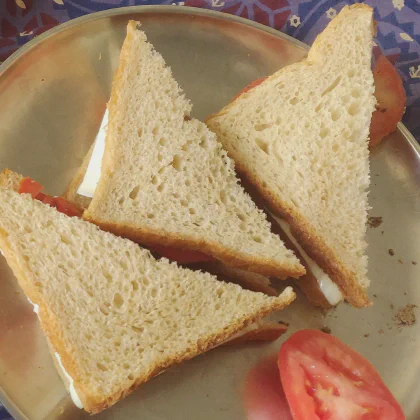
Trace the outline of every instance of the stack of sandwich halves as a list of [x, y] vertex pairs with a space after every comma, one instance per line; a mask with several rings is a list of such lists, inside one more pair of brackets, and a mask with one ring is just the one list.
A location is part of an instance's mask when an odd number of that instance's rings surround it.
[[[82, 216], [64, 214], [51, 200], [22, 188], [25, 177], [7, 170], [0, 177], [0, 245], [21, 286], [36, 310], [65, 382], [78, 406], [94, 414], [112, 405], [146, 381], [171, 366], [230, 340], [265, 316], [290, 304], [296, 296], [289, 286], [278, 296], [279, 279], [293, 278], [313, 304], [327, 308], [345, 300], [356, 307], [369, 306], [366, 249], [367, 189], [369, 185], [368, 139], [371, 116], [375, 108], [371, 55], [373, 30], [372, 9], [362, 4], [344, 8], [316, 40], [305, 60], [282, 69], [240, 96], [204, 123], [190, 117], [191, 106], [160, 54], [149, 44], [138, 22], [129, 22], [104, 123], [97, 138], [65, 194], [63, 202], [80, 209]], [[232, 279], [249, 289], [220, 279]]]

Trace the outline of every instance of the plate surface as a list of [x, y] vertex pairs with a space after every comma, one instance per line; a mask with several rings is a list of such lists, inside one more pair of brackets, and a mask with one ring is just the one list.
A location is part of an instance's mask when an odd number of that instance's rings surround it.
[[[303, 44], [269, 28], [233, 16], [196, 9], [169, 7], [139, 7], [113, 10], [77, 19], [44, 34], [21, 49], [0, 67], [0, 168], [7, 167], [33, 177], [45, 185], [50, 193], [61, 194], [95, 138], [104, 111], [128, 19], [141, 20], [148, 37], [172, 68], [175, 76], [194, 105], [193, 115], [201, 119], [221, 108], [245, 85], [305, 56], [306, 48]], [[420, 304], [420, 153], [417, 143], [401, 124], [398, 130], [371, 154], [372, 185], [370, 194], [371, 216], [382, 216], [382, 225], [368, 230], [371, 288], [374, 304], [371, 308], [356, 310], [344, 304], [325, 315], [309, 306], [302, 296], [276, 319], [291, 322], [291, 330], [328, 326], [334, 334], [366, 356], [376, 367], [404, 409], [408, 419], [420, 419], [420, 355], [419, 350], [420, 324], [398, 328], [393, 317], [399, 308], [409, 303]], [[279, 350], [280, 340], [273, 344], [232, 348], [219, 348], [172, 369], [143, 386], [128, 398], [94, 418], [121, 420], [141, 417], [148, 420], [221, 419], [244, 419], [241, 394], [245, 374], [261, 357]], [[4, 260], [0, 257], [0, 388], [2, 401], [17, 419], [86, 419], [91, 417], [73, 406], [54, 367], [36, 317]]]

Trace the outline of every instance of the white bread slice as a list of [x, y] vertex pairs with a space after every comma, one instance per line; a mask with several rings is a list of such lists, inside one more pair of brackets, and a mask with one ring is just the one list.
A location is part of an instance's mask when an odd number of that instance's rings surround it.
[[227, 155], [213, 133], [202, 123], [195, 119], [189, 119], [191, 105], [182, 92], [163, 59], [146, 40], [146, 36], [139, 28], [139, 24], [131, 21], [128, 25], [126, 38], [122, 48], [119, 67], [115, 75], [109, 105], [109, 121], [100, 180], [93, 198], [83, 217], [103, 228], [147, 246], [162, 245], [198, 250], [236, 267], [268, 275], [297, 277], [304, 274], [305, 270], [291, 250], [287, 250], [277, 235], [272, 234], [264, 213], [257, 208], [249, 196], [238, 183], [233, 162]]
[[27, 195], [0, 187], [0, 246], [20, 285], [30, 300], [39, 307], [40, 323], [55, 352], [59, 353], [64, 368], [74, 380], [74, 386], [87, 412], [96, 413], [110, 406], [131, 392], [139, 385], [170, 366], [193, 357], [225, 341], [251, 323], [273, 311], [280, 310], [294, 299], [294, 292], [289, 288], [278, 298], [243, 290], [237, 285], [219, 282], [211, 275], [180, 268], [164, 259], [157, 262], [148, 252], [132, 242], [102, 231], [96, 226], [75, 217], [69, 217]]
[[371, 67], [372, 38], [374, 30], [372, 7], [358, 4], [349, 7], [345, 6], [339, 14], [316, 39], [306, 59], [282, 69], [248, 92], [243, 94], [207, 121], [208, 127], [215, 132], [236, 163], [238, 172], [256, 187], [274, 213], [287, 220], [303, 248], [329, 275], [341, 288], [347, 301], [357, 307], [370, 305], [366, 290], [368, 285], [365, 235], [368, 205], [369, 167], [368, 139], [371, 116], [375, 108], [374, 88]]

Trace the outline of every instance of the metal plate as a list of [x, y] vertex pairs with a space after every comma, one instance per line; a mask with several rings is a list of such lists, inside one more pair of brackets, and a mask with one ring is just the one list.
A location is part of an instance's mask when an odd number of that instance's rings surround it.
[[[113, 10], [77, 19], [52, 30], [29, 43], [3, 64], [0, 70], [0, 168], [7, 167], [31, 176], [44, 184], [50, 193], [61, 194], [96, 136], [109, 93], [128, 19], [140, 19], [150, 40], [163, 55], [194, 105], [194, 116], [202, 119], [223, 106], [243, 87], [253, 80], [298, 60], [306, 54], [306, 46], [276, 31], [236, 17], [197, 9], [169, 7], [139, 7]], [[420, 355], [419, 351], [420, 324], [398, 329], [392, 319], [397, 308], [408, 303], [420, 303], [420, 153], [417, 143], [401, 124], [399, 129], [372, 153], [371, 215], [383, 217], [382, 226], [368, 231], [371, 287], [370, 293], [376, 295], [373, 307], [359, 310], [343, 305], [326, 316], [309, 306], [303, 296], [277, 318], [291, 322], [291, 330], [329, 326], [334, 334], [363, 354], [375, 365], [403, 407], [408, 419], [420, 419]], [[150, 420], [173, 419], [244, 419], [241, 391], [246, 371], [264, 355], [279, 350], [279, 341], [268, 345], [237, 348], [219, 348], [172, 369], [142, 387], [130, 397], [95, 418], [102, 419], [130, 419], [139, 417]], [[17, 419], [86, 419], [88, 415], [73, 407], [55, 370], [37, 320], [5, 262], [0, 260], [0, 373], [1, 399]], [[393, 249], [396, 255], [390, 256], [388, 249]]]

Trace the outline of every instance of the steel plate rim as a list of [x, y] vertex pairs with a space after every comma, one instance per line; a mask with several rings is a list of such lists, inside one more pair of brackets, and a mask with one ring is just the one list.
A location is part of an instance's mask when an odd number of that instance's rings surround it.
[[408, 129], [402, 122], [398, 122], [397, 128], [401, 133], [403, 136], [409, 143], [413, 148], [419, 159], [420, 157], [420, 145], [417, 141], [413, 135]]
[[29, 420], [29, 419], [20, 409], [13, 401], [4, 390], [3, 387], [0, 387], [0, 402], [3, 406], [13, 418], [15, 420]]

